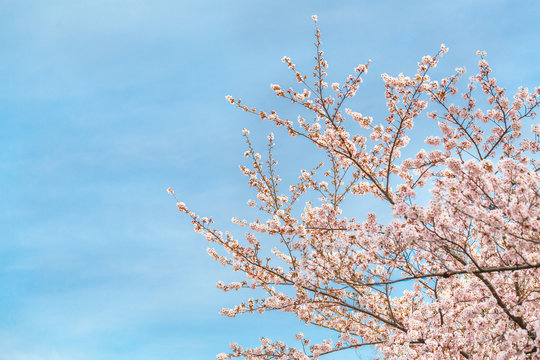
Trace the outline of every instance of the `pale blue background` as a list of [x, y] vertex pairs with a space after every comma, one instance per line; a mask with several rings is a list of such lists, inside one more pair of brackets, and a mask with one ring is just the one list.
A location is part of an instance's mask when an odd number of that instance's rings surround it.
[[[359, 63], [374, 60], [361, 97], [352, 106], [362, 112], [384, 117], [381, 73], [412, 73], [420, 56], [435, 52], [443, 42], [452, 50], [443, 61], [443, 71], [462, 65], [474, 69], [477, 49], [485, 50], [500, 82], [509, 88], [540, 85], [540, 53], [538, 48], [540, 3], [536, 1], [183, 1], [129, 0], [119, 1], [46, 1], [0, 0], [0, 360], [123, 359], [211, 359], [235, 340], [244, 345], [255, 345], [259, 336], [288, 339], [301, 329], [299, 322], [285, 313], [227, 319], [218, 315], [218, 310], [244, 296], [218, 292], [215, 281], [236, 279], [206, 256], [206, 241], [192, 232], [190, 222], [176, 213], [173, 201], [164, 190], [171, 185], [183, 201], [204, 215], [212, 215], [228, 228], [230, 216], [248, 214], [243, 204], [252, 196], [236, 166], [243, 161], [242, 127], [249, 127], [258, 145], [273, 127], [229, 106], [223, 97], [228, 93], [267, 109], [277, 104], [268, 83], [290, 84], [290, 74], [280, 61], [283, 55], [291, 56], [296, 64], [308, 71], [312, 64], [312, 14], [318, 14], [330, 65], [331, 81], [339, 81]], [[298, 159], [315, 155], [285, 138], [277, 143], [285, 174], [297, 168]], [[287, 104], [280, 105], [285, 116], [296, 117]], [[328, 358], [357, 358], [354, 352]], [[357, 354], [368, 358], [369, 351]]]

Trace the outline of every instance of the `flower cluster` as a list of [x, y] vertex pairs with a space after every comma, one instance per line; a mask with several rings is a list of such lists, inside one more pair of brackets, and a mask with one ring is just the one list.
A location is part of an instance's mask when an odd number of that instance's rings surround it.
[[[232, 342], [230, 353], [220, 353], [217, 359], [317, 359], [325, 354], [374, 345], [384, 359], [531, 359], [540, 357], [540, 162], [534, 158], [540, 149], [540, 126], [531, 122], [540, 103], [540, 89], [519, 88], [512, 98], [494, 79], [484, 52], [479, 52], [478, 74], [472, 75], [461, 97], [456, 86], [466, 71], [463, 67], [444, 79], [432, 80], [429, 74], [448, 50], [443, 44], [437, 54], [422, 57], [413, 76], [382, 74], [388, 115], [380, 122], [342, 105], [357, 92], [370, 63], [358, 66], [345, 82], [328, 84], [320, 33], [317, 27], [315, 64], [310, 82], [286, 56], [282, 61], [291, 69], [302, 90], [284, 89], [272, 83], [274, 93], [312, 112], [312, 120], [298, 116], [298, 125], [277, 115], [248, 107], [229, 95], [228, 102], [288, 130], [289, 136], [305, 138], [326, 157], [312, 169], [301, 170], [297, 181], [282, 192], [273, 154], [274, 136], [269, 136], [266, 160], [254, 150], [247, 130], [242, 131], [249, 149], [244, 154], [249, 163], [240, 167], [257, 196], [247, 204], [261, 213], [254, 221], [231, 219], [245, 231], [243, 240], [214, 227], [212, 219], [199, 217], [176, 199], [179, 210], [190, 217], [196, 231], [219, 248], [207, 250], [212, 259], [245, 274], [245, 279], [228, 284], [218, 283], [220, 290], [257, 289], [266, 295], [259, 299], [250, 299], [220, 313], [227, 316], [274, 310], [289, 312], [305, 323], [331, 330], [329, 339], [314, 344], [299, 332], [295, 346], [263, 338], [259, 347], [246, 349]], [[347, 217], [342, 207], [346, 198], [368, 195], [386, 201], [394, 220], [381, 224], [374, 213], [366, 213], [364, 218]], [[416, 149], [411, 157], [403, 158], [404, 149], [411, 146], [409, 137], [418, 121], [437, 121], [440, 132], [424, 139], [430, 150]], [[416, 199], [418, 190], [428, 185], [432, 197], [427, 204]], [[480, 108], [475, 97], [484, 97], [488, 108]], [[430, 107], [426, 118], [421, 115]]]

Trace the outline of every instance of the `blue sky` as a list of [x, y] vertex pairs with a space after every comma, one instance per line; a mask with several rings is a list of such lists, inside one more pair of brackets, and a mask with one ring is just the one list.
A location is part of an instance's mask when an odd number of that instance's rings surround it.
[[[286, 55], [307, 72], [312, 65], [313, 29], [311, 14], [318, 14], [331, 80], [339, 82], [359, 63], [374, 60], [363, 91], [350, 107], [375, 116], [384, 116], [381, 73], [411, 73], [422, 55], [434, 53], [443, 42], [451, 49], [442, 62], [442, 70], [464, 65], [472, 71], [476, 63], [475, 50], [484, 49], [499, 81], [508, 88], [540, 86], [540, 52], [538, 47], [540, 2], [534, 1], [335, 1], [99, 1], [49, 1], [0, 0], [0, 294], [0, 360], [129, 359], [211, 359], [232, 341], [255, 345], [259, 336], [288, 339], [303, 327], [286, 313], [228, 319], [217, 315], [219, 310], [250, 294], [224, 294], [215, 288], [216, 281], [237, 279], [206, 256], [206, 241], [192, 232], [190, 221], [179, 215], [165, 189], [171, 185], [182, 200], [199, 213], [213, 216], [227, 229], [230, 217], [246, 214], [245, 201], [253, 196], [236, 166], [243, 161], [242, 127], [251, 129], [255, 143], [260, 144], [273, 127], [233, 108], [223, 99], [226, 94], [243, 97], [248, 104], [283, 110], [281, 114], [295, 118], [294, 109], [276, 101], [268, 85], [272, 82], [290, 84], [290, 74], [279, 60]], [[280, 139], [281, 131], [275, 130], [278, 140], [277, 156], [285, 173], [294, 174], [300, 160], [315, 158], [316, 153], [289, 139]], [[355, 358], [355, 353], [328, 358]]]

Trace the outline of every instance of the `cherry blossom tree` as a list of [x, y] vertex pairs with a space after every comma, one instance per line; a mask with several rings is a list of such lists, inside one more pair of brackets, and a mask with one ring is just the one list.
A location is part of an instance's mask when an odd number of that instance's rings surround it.
[[[383, 359], [540, 359], [540, 174], [540, 160], [534, 158], [540, 149], [540, 126], [531, 123], [540, 100], [540, 89], [519, 88], [513, 96], [496, 82], [484, 52], [479, 52], [478, 72], [458, 91], [458, 83], [466, 71], [460, 67], [451, 75], [435, 81], [429, 75], [448, 50], [443, 44], [436, 55], [423, 57], [414, 76], [382, 74], [388, 116], [379, 122], [345, 106], [356, 94], [370, 63], [359, 65], [343, 84], [327, 84], [327, 65], [321, 49], [321, 36], [314, 15], [316, 56], [312, 74], [302, 74], [288, 56], [281, 59], [294, 75], [302, 91], [270, 85], [275, 94], [310, 112], [311, 117], [299, 116], [296, 122], [244, 105], [240, 99], [227, 96], [229, 103], [285, 129], [291, 137], [301, 138], [316, 147], [325, 159], [312, 169], [302, 170], [297, 182], [283, 190], [273, 154], [274, 136], [268, 136], [268, 154], [265, 160], [253, 147], [248, 131], [244, 129], [249, 165], [240, 167], [258, 198], [246, 204], [260, 212], [257, 220], [250, 222], [233, 218], [235, 224], [246, 229], [243, 239], [217, 229], [212, 219], [197, 215], [176, 199], [178, 209], [190, 217], [196, 231], [217, 247], [207, 251], [218, 262], [246, 275], [237, 282], [217, 284], [221, 290], [257, 289], [266, 295], [250, 299], [220, 313], [227, 316], [275, 310], [293, 313], [300, 321], [328, 330], [328, 339], [316, 344], [299, 332], [293, 345], [261, 338], [261, 346], [248, 349], [232, 342], [230, 352], [217, 355], [217, 359], [314, 359], [346, 349], [374, 346]], [[386, 203], [394, 218], [382, 224], [375, 213], [345, 215], [341, 207], [345, 199], [351, 197], [379, 198]], [[425, 138], [426, 150], [408, 148], [415, 124], [436, 121], [441, 133]], [[431, 196], [429, 202], [416, 199], [421, 191]], [[415, 154], [407, 159], [402, 153]]]

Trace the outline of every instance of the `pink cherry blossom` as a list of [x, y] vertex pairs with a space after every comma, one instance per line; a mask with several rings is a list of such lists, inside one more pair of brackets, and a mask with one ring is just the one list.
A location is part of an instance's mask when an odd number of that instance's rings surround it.
[[[264, 156], [256, 152], [246, 129], [242, 131], [247, 145], [246, 164], [239, 166], [257, 197], [246, 204], [259, 214], [250, 220], [231, 219], [239, 233], [219, 230], [212, 219], [195, 214], [168, 189], [176, 201], [178, 210], [191, 218], [195, 231], [217, 246], [207, 253], [222, 265], [244, 274], [237, 282], [216, 284], [223, 291], [254, 289], [260, 298], [250, 298], [233, 307], [220, 310], [226, 316], [274, 310], [292, 313], [304, 323], [328, 330], [328, 338], [316, 344], [299, 332], [291, 345], [261, 337], [260, 345], [249, 349], [232, 342], [230, 352], [218, 354], [216, 359], [315, 359], [340, 351], [373, 345], [383, 359], [540, 359], [540, 160], [540, 125], [531, 123], [540, 102], [540, 87], [532, 91], [521, 87], [512, 95], [494, 79], [485, 52], [479, 51], [478, 69], [459, 93], [457, 86], [466, 70], [460, 66], [449, 76], [433, 81], [430, 75], [448, 49], [443, 44], [437, 53], [421, 57], [415, 74], [383, 75], [386, 117], [378, 120], [343, 106], [354, 97], [371, 62], [359, 66], [340, 84], [328, 81], [320, 31], [315, 29], [315, 64], [310, 74], [301, 73], [287, 56], [282, 59], [302, 88], [297, 90], [270, 85], [275, 95], [301, 107], [303, 115], [294, 123], [276, 112], [253, 109], [229, 95], [226, 99], [235, 106], [283, 129], [285, 134], [309, 142], [322, 160], [297, 172], [297, 182], [282, 186], [273, 152], [275, 141], [273, 134], [268, 137], [268, 148]], [[440, 130], [425, 138], [426, 151], [414, 137], [426, 122], [435, 122]], [[384, 202], [393, 218], [385, 223], [372, 210], [373, 199]], [[346, 200], [361, 197], [365, 205], [348, 214]]]

